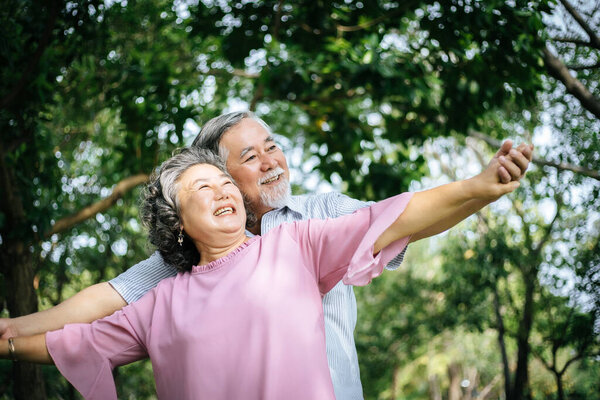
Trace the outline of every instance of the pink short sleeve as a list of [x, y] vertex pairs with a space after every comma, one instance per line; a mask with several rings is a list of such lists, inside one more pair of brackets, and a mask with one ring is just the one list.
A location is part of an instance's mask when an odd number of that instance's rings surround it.
[[154, 303], [154, 290], [138, 301], [111, 315], [90, 324], [70, 324], [59, 330], [46, 333], [46, 342], [47, 348], [55, 364], [61, 373], [82, 395], [86, 399], [117, 399], [116, 389], [112, 373], [114, 367], [147, 357], [142, 329], [151, 315]]
[[391, 244], [374, 257], [373, 252], [373, 245], [379, 237], [398, 217], [404, 210], [412, 197], [412, 193], [404, 193], [360, 209], [351, 214], [332, 219], [299, 221], [290, 226], [291, 233], [296, 236], [301, 251], [306, 258], [306, 264], [314, 268], [314, 273], [318, 281], [321, 293], [325, 294], [342, 279], [346, 284], [359, 285], [366, 285], [375, 277], [380, 275], [385, 265], [404, 249], [408, 243], [409, 237], [400, 239]]

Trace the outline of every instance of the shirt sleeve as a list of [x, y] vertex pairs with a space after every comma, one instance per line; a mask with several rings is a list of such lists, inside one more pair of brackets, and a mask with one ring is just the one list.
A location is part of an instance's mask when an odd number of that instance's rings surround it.
[[114, 289], [119, 293], [128, 304], [132, 303], [138, 300], [159, 283], [164, 278], [175, 276], [177, 272], [176, 268], [166, 263], [158, 251], [147, 259], [135, 265], [109, 282]]
[[[330, 199], [331, 203], [329, 209], [336, 211], [334, 217], [336, 217], [353, 213], [359, 209], [375, 204], [375, 202], [366, 202], [354, 199], [348, 196], [336, 192], [336, 196]], [[397, 270], [402, 263], [408, 246], [406, 247], [385, 265], [385, 269], [390, 270]]]
[[117, 399], [116, 387], [113, 378], [112, 371], [115, 367], [148, 357], [145, 343], [145, 329], [150, 325], [156, 297], [155, 291], [151, 291], [139, 301], [124, 308], [109, 316], [89, 324], [74, 324], [66, 325], [63, 329], [46, 333], [46, 344], [49, 353], [60, 372], [81, 394], [86, 399]]
[[405, 193], [360, 209], [352, 214], [332, 219], [299, 221], [289, 227], [296, 236], [301, 252], [306, 259], [306, 264], [311, 266], [318, 282], [321, 293], [327, 293], [342, 277], [345, 284], [362, 286], [367, 284], [375, 277], [380, 275], [385, 265], [397, 255], [403, 251], [408, 243], [409, 237], [402, 238], [392, 243], [373, 257], [373, 245], [379, 237], [398, 217], [404, 210], [412, 197], [412, 193]]

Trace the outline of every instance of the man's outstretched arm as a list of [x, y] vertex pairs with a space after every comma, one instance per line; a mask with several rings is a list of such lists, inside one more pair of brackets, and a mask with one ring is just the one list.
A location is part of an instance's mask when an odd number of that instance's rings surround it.
[[76, 294], [58, 305], [49, 309], [28, 315], [10, 319], [8, 318], [0, 319], [0, 338], [5, 339], [12, 337], [33, 335], [62, 328], [65, 324], [74, 323], [88, 323], [111, 314], [128, 304], [108, 282], [103, 282], [89, 287]]

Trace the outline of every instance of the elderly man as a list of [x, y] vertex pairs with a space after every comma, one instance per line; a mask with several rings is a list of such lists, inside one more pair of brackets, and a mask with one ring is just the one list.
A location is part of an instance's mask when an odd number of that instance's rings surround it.
[[[216, 117], [205, 124], [192, 146], [207, 148], [219, 153], [226, 162], [227, 168], [246, 197], [249, 207], [256, 220], [247, 226], [252, 234], [262, 234], [284, 222], [312, 218], [328, 218], [350, 213], [367, 204], [337, 193], [297, 196], [291, 195], [287, 162], [281, 150], [276, 144], [268, 126], [250, 112], [235, 112]], [[176, 270], [165, 263], [157, 252], [109, 282], [102, 283], [89, 287], [56, 307], [32, 315], [11, 319], [0, 320], [0, 333], [3, 338], [21, 335], [30, 335], [60, 328], [67, 323], [89, 322], [110, 314], [141, 297], [162, 279], [176, 274]], [[356, 302], [352, 287], [340, 283], [323, 298], [328, 362], [337, 399], [362, 399], [362, 394], [356, 350], [353, 335], [357, 317]], [[502, 182], [519, 179], [524, 175], [532, 156], [532, 147], [523, 145], [511, 150], [511, 142], [506, 142], [496, 155], [500, 162], [498, 174]], [[473, 200], [463, 205], [461, 211], [442, 223], [428, 228], [413, 236], [411, 241], [437, 234], [455, 225], [487, 204], [485, 200]], [[400, 254], [388, 265], [388, 269], [395, 269], [400, 263], [404, 254]]]

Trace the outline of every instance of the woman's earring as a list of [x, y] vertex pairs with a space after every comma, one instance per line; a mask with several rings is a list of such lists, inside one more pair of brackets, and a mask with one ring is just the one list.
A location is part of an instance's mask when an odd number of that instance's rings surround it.
[[181, 227], [180, 230], [178, 237], [178, 240], [179, 246], [182, 246], [184, 238], [182, 231], [183, 233], [183, 227]]

